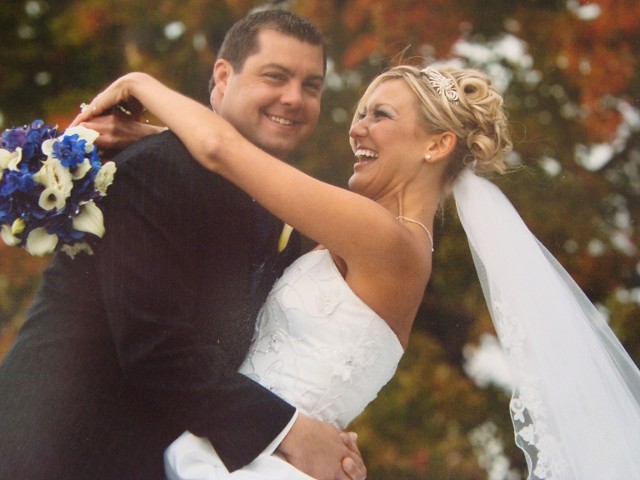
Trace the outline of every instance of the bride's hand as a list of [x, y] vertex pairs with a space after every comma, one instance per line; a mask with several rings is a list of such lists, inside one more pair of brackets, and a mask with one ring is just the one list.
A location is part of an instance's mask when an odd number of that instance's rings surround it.
[[88, 104], [81, 105], [81, 111], [71, 123], [70, 127], [76, 126], [81, 123], [90, 121], [92, 118], [97, 117], [117, 109], [129, 115], [135, 119], [139, 118], [144, 109], [142, 103], [131, 93], [134, 85], [145, 81], [146, 75], [141, 73], [131, 73], [121, 77], [108, 86], [104, 91], [100, 93]]
[[[342, 461], [342, 467], [345, 473], [349, 476], [351, 480], [366, 479], [367, 471], [362, 456], [357, 446], [357, 441], [358, 435], [354, 432], [341, 432], [340, 437], [349, 450], [352, 452], [352, 455], [344, 457]], [[355, 457], [358, 461], [354, 461]]]

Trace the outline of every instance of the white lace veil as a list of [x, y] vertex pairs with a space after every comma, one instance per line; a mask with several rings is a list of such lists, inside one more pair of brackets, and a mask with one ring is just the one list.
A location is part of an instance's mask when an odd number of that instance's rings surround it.
[[524, 451], [529, 468], [529, 479], [572, 480], [623, 480], [640, 479], [640, 372], [599, 313], [562, 267], [528, 229], [509, 201], [495, 185], [466, 169], [455, 184], [453, 192], [461, 222], [466, 232], [476, 267], [496, 330], [511, 367], [515, 384], [510, 408], [518, 446]]

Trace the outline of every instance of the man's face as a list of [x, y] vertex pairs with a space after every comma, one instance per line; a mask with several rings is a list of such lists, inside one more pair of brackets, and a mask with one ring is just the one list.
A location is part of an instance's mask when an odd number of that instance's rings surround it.
[[215, 72], [216, 86], [211, 97], [213, 108], [237, 128], [242, 135], [264, 150], [280, 158], [284, 158], [312, 133], [318, 122], [323, 81], [323, 47], [299, 41], [295, 38], [273, 30], [265, 29], [258, 33], [259, 51], [247, 58], [241, 71], [235, 71], [226, 60], [216, 61]]

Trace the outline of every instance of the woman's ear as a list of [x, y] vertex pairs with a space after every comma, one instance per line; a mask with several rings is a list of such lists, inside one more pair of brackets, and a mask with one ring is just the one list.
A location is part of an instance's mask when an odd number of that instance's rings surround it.
[[453, 132], [448, 131], [432, 135], [428, 142], [425, 152], [424, 158], [427, 163], [434, 163], [449, 157], [454, 150], [457, 144], [457, 137]]

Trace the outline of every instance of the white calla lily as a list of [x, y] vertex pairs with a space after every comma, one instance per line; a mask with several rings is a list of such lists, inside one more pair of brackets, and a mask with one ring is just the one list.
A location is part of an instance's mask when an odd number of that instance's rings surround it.
[[49, 182], [47, 180], [46, 170], [43, 165], [33, 176], [32, 179], [36, 182], [46, 186]]
[[0, 171], [8, 168], [8, 166], [13, 154], [16, 153], [5, 149], [0, 149]]
[[56, 186], [55, 185], [50, 187], [45, 188], [40, 195], [38, 205], [44, 210], [60, 210], [64, 208], [66, 203], [66, 200], [69, 195]]
[[52, 157], [53, 155], [53, 145], [59, 140], [55, 139], [48, 139], [43, 141], [41, 148], [42, 153], [48, 157]]
[[10, 230], [12, 234], [17, 236], [21, 234], [24, 230], [26, 228], [26, 224], [24, 220], [22, 218], [18, 218], [13, 221], [11, 225]]
[[113, 161], [109, 161], [104, 163], [99, 171], [96, 175], [94, 182], [95, 187], [97, 191], [99, 191], [102, 196], [106, 196], [108, 187], [113, 183], [114, 176], [116, 171], [116, 166]]
[[54, 251], [58, 242], [58, 237], [54, 234], [49, 234], [44, 227], [40, 227], [31, 231], [27, 239], [25, 248], [31, 255], [38, 256], [42, 256]]
[[72, 179], [74, 180], [78, 180], [83, 178], [91, 169], [91, 165], [90, 161], [86, 158], [85, 159], [82, 163], [78, 165], [72, 174]]
[[79, 214], [73, 218], [73, 229], [93, 234], [100, 238], [104, 235], [105, 231], [103, 216], [102, 212], [98, 206], [93, 202], [87, 202], [81, 206]]
[[1, 226], [0, 232], [0, 236], [4, 242], [8, 246], [15, 246], [19, 244], [21, 240], [20, 238], [13, 234], [11, 226], [5, 224]]
[[67, 196], [69, 195], [73, 187], [73, 177], [69, 170], [63, 166], [59, 160], [50, 156], [43, 164], [40, 170], [34, 174], [33, 179], [46, 187], [56, 187]]
[[51, 185], [55, 183], [55, 178], [54, 178], [50, 168], [47, 168], [47, 161], [43, 163], [43, 164], [39, 171], [33, 175], [33, 180], [38, 183], [46, 187]]
[[6, 170], [4, 169], [13, 170], [19, 170], [18, 166], [22, 159], [22, 149], [19, 147], [12, 152], [5, 149], [0, 149], [0, 170]]

